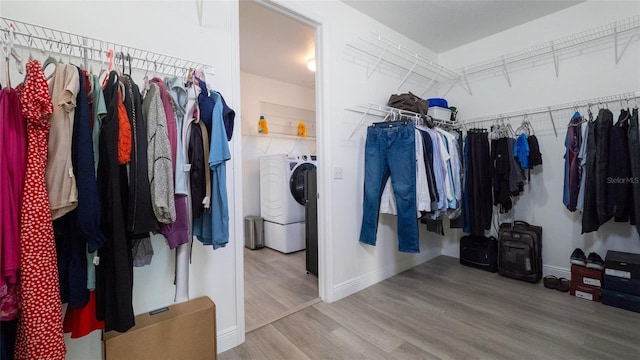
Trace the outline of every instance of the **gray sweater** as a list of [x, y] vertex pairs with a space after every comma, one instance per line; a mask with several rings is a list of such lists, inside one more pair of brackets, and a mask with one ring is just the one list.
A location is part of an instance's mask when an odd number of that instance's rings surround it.
[[143, 102], [143, 109], [144, 117], [147, 122], [147, 131], [148, 149], [147, 153], [148, 165], [148, 174], [150, 185], [152, 205], [155, 216], [160, 223], [169, 224], [175, 222], [176, 216], [174, 197], [174, 184], [171, 155], [171, 149], [168, 135], [166, 114], [161, 100], [159, 87], [155, 84], [151, 84]]

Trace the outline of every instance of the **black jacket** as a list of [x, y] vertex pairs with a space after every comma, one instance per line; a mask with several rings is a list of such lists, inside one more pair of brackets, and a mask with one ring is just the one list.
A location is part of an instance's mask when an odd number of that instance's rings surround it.
[[127, 210], [127, 229], [134, 238], [148, 237], [150, 232], [156, 232], [160, 229], [152, 208], [148, 171], [147, 147], [148, 148], [146, 121], [143, 116], [142, 105], [142, 99], [138, 87], [128, 75], [123, 75], [120, 80], [124, 85], [126, 94], [124, 98], [124, 103], [132, 129], [132, 153], [128, 176], [128, 191], [124, 205]]
[[131, 249], [131, 242], [127, 239], [125, 225], [122, 200], [122, 192], [128, 189], [121, 189], [120, 176], [120, 166], [118, 162], [118, 81], [116, 73], [112, 71], [109, 76], [108, 83], [104, 89], [105, 101], [107, 105], [107, 115], [102, 123], [99, 144], [98, 186], [100, 195], [102, 220], [101, 229], [107, 240], [99, 252], [100, 263], [96, 268], [96, 315], [99, 320], [105, 320], [105, 331], [115, 330], [123, 333], [135, 324], [132, 302], [133, 272], [133, 263]]

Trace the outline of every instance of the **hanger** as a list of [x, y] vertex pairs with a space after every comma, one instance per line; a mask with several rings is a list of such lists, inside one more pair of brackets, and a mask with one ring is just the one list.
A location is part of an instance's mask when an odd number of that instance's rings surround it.
[[10, 76], [10, 50], [7, 43], [4, 38], [1, 38], [0, 41], [2, 41], [2, 51], [5, 61], [5, 69], [6, 85], [9, 89], [11, 87]]
[[33, 38], [31, 34], [30, 34], [28, 39], [29, 53], [29, 61], [33, 60], [34, 59], [32, 50], [33, 48]]
[[[53, 64], [55, 68], [57, 66], [59, 62], [52, 55], [53, 40], [50, 38], [51, 39], [47, 40], [49, 43], [49, 47], [47, 55], [47, 57], [43, 63], [42, 68], [44, 72], [48, 66]], [[54, 73], [53, 71], [48, 77], [47, 75], [47, 80], [51, 79]]]
[[14, 59], [19, 73], [22, 74], [24, 73], [24, 69], [22, 67], [22, 59], [21, 57], [16, 50], [14, 46], [14, 42], [16, 38], [16, 36], [13, 23], [9, 24], [9, 29], [6, 34], [10, 38], [8, 39], [9, 47], [9, 53]]

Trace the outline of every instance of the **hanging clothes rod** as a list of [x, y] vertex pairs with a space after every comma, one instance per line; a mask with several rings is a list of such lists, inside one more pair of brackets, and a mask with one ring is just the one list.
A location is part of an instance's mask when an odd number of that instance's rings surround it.
[[[361, 113], [363, 114], [360, 120], [348, 138], [350, 140], [357, 131], [363, 126], [365, 118], [368, 116], [374, 116], [383, 118], [385, 121], [389, 119], [396, 119], [407, 118], [415, 120], [418, 125], [422, 122], [422, 114], [378, 104], [369, 103], [364, 105], [357, 105], [344, 110]], [[432, 118], [431, 119], [436, 126], [454, 128], [456, 128], [460, 125], [456, 122], [448, 120], [443, 120]]]
[[45, 53], [56, 53], [82, 59], [89, 61], [107, 63], [110, 52], [122, 60], [126, 60], [132, 67], [140, 70], [153, 71], [165, 74], [177, 74], [182, 71], [192, 69], [198, 69], [206, 74], [215, 75], [213, 66], [173, 56], [166, 55], [141, 49], [58, 30], [7, 18], [0, 17], [0, 29], [4, 34], [0, 35], [5, 46], [14, 46], [24, 48], [37, 49]]
[[610, 103], [619, 102], [627, 102], [633, 100], [637, 102], [640, 97], [640, 91], [632, 92], [578, 101], [567, 103], [535, 108], [524, 110], [493, 115], [467, 119], [468, 120], [461, 119], [460, 122], [466, 126], [473, 124], [498, 120], [499, 119], [507, 120], [512, 118], [523, 117], [526, 115], [543, 114], [548, 114], [557, 138], [557, 131], [553, 116], [553, 112], [570, 109], [577, 109], [581, 107], [598, 106], [606, 105]]

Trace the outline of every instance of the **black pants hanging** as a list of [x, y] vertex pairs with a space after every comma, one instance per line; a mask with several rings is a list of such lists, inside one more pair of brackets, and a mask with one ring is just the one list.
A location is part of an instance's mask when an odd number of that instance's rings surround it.
[[596, 122], [596, 134], [595, 179], [595, 190], [597, 213], [599, 224], [602, 225], [610, 219], [607, 206], [607, 183], [608, 171], [609, 149], [609, 132], [613, 124], [613, 115], [611, 111], [607, 109], [600, 109]]
[[466, 151], [468, 158], [466, 165], [466, 183], [465, 187], [469, 193], [467, 194], [469, 207], [465, 212], [469, 215], [467, 219], [465, 216], [465, 230], [474, 235], [484, 235], [485, 231], [490, 229], [492, 216], [492, 190], [491, 175], [493, 172], [493, 167], [490, 156], [488, 136], [487, 132], [475, 132], [473, 131], [468, 133], [468, 151]]
[[628, 140], [630, 166], [632, 179], [631, 184], [632, 195], [631, 218], [631, 223], [636, 226], [637, 231], [640, 235], [640, 145], [638, 117], [638, 108], [632, 110], [632, 115], [629, 121]]
[[595, 189], [596, 187], [596, 157], [597, 149], [596, 126], [596, 122], [590, 121], [588, 125], [588, 132], [586, 154], [586, 162], [584, 176], [586, 176], [585, 180], [584, 197], [582, 220], [582, 234], [599, 230], [598, 229], [600, 224], [598, 218], [597, 206]]

